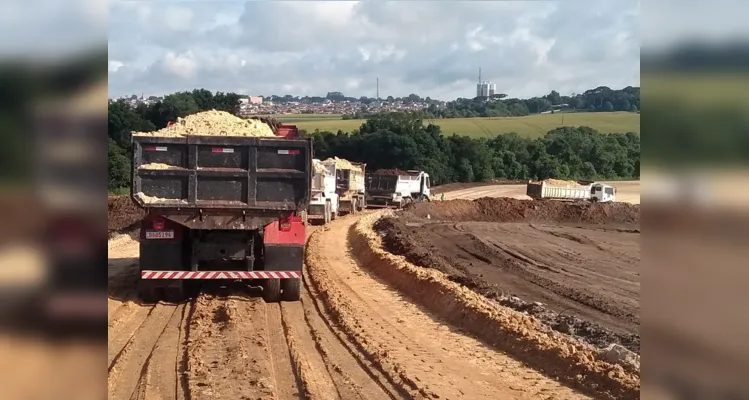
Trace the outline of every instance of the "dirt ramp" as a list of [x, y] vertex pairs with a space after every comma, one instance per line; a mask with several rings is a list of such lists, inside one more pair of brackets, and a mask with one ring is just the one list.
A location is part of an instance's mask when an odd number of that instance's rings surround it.
[[110, 235], [117, 232], [122, 232], [135, 224], [143, 218], [144, 214], [144, 210], [136, 205], [129, 196], [108, 196], [108, 231]]
[[425, 203], [413, 203], [406, 207], [406, 214], [414, 217], [423, 218], [428, 216], [432, 219], [458, 221], [515, 222], [525, 221], [542, 222], [572, 222], [592, 224], [630, 224], [639, 223], [640, 213], [639, 205], [624, 203], [593, 203], [581, 202], [575, 203], [556, 201], [539, 201], [504, 198], [485, 197], [474, 200], [454, 200]]

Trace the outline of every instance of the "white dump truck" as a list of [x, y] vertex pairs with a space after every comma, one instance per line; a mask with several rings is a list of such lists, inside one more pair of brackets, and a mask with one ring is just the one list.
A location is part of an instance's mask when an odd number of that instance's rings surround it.
[[390, 170], [378, 170], [366, 176], [366, 199], [368, 206], [375, 207], [393, 207], [401, 208], [406, 204], [417, 201], [430, 201], [430, 186], [431, 186], [429, 174], [423, 171], [409, 170], [410, 171]]
[[335, 177], [335, 192], [338, 196], [339, 210], [339, 214], [353, 214], [364, 209], [366, 203], [365, 194], [365, 172], [366, 164], [354, 162], [336, 157], [327, 159], [322, 163], [330, 170], [332, 170]]
[[584, 200], [594, 202], [613, 202], [616, 198], [616, 188], [607, 184], [596, 182], [585, 185], [566, 184], [566, 185], [550, 183], [546, 181], [537, 182], [529, 181], [527, 185], [527, 189], [526, 194], [534, 200], [544, 200], [548, 199], [557, 200], [575, 201]]
[[322, 224], [326, 224], [337, 217], [339, 210], [339, 197], [336, 191], [336, 174], [335, 165], [326, 164], [318, 159], [313, 159], [313, 175], [311, 189], [311, 198], [307, 213], [307, 219], [321, 220]]

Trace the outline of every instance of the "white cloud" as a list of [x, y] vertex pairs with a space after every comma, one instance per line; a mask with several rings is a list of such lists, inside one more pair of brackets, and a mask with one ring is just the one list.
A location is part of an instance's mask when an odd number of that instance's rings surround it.
[[566, 94], [604, 85], [617, 88], [639, 84], [639, 4], [612, 0], [577, 0], [573, 2], [540, 1], [492, 2], [318, 2], [310, 1], [288, 2], [121, 2], [110, 5], [110, 58], [123, 64], [110, 73], [110, 95], [123, 95], [143, 92], [158, 94], [203, 87], [213, 91], [244, 91], [249, 94], [323, 95], [330, 91], [341, 91], [350, 96], [374, 96], [376, 78], [380, 77], [380, 94], [402, 96], [411, 93], [445, 99], [473, 96], [478, 67], [482, 68], [484, 78], [497, 83], [498, 90], [513, 97], [543, 95], [553, 89]]
[[180, 78], [187, 79], [195, 77], [198, 70], [198, 64], [192, 51], [188, 51], [188, 52], [180, 54], [172, 52], [168, 52], [162, 61], [162, 66], [166, 72]]

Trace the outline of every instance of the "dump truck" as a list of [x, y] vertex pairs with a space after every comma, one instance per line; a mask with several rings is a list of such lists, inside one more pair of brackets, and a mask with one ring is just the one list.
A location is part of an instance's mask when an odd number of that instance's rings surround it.
[[307, 218], [314, 220], [321, 220], [323, 225], [336, 218], [339, 208], [339, 198], [336, 192], [336, 174], [334, 165], [324, 164], [320, 159], [313, 159], [313, 176], [310, 203], [307, 212]]
[[366, 164], [353, 162], [336, 158], [324, 161], [326, 165], [331, 166], [335, 169], [335, 184], [339, 202], [339, 214], [354, 214], [365, 209], [366, 204], [365, 173]]
[[593, 202], [611, 202], [615, 201], [616, 195], [616, 189], [609, 185], [602, 183], [596, 182], [585, 185], [561, 185], [549, 183], [545, 181], [535, 182], [530, 180], [527, 185], [526, 194], [534, 200], [588, 201]]
[[[183, 136], [169, 137], [133, 135], [131, 197], [146, 212], [140, 228], [139, 295], [144, 301], [153, 302], [163, 297], [170, 301], [183, 298], [188, 283], [204, 280], [247, 280], [260, 281], [265, 302], [298, 301], [301, 295], [303, 258], [305, 249], [306, 233], [302, 217], [310, 204], [312, 175], [312, 139], [299, 137], [297, 126], [274, 124], [271, 137], [224, 136], [195, 132]], [[155, 165], [168, 168], [150, 168]]]
[[405, 205], [412, 202], [430, 201], [430, 188], [431, 184], [429, 174], [423, 171], [411, 170], [406, 171], [396, 170], [378, 170], [373, 173], [366, 176], [366, 202], [369, 207], [392, 207], [401, 208]]

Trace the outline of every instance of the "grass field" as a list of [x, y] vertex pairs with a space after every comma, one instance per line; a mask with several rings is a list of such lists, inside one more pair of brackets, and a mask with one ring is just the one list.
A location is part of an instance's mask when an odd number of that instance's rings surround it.
[[[439, 119], [424, 121], [438, 124], [442, 129], [443, 133], [449, 135], [453, 133], [475, 137], [488, 137], [503, 133], [514, 132], [527, 137], [538, 137], [555, 128], [562, 126], [589, 126], [601, 132], [607, 133], [622, 132], [640, 132], [640, 114], [625, 112], [597, 113], [563, 113], [536, 115], [521, 117]], [[339, 115], [318, 115], [314, 114], [302, 115], [291, 115], [279, 116], [278, 119], [284, 122], [293, 123], [311, 132], [316, 129], [335, 132], [339, 130], [349, 132], [360, 127], [364, 120], [341, 120]]]

